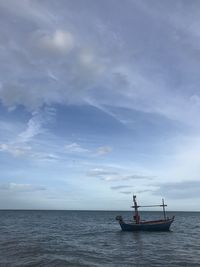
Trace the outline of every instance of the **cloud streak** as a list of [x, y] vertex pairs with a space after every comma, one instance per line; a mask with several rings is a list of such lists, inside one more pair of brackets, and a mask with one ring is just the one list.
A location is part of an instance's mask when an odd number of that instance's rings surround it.
[[111, 189], [116, 190], [127, 188], [133, 187], [129, 185], [119, 185], [117, 186], [111, 186]]
[[31, 152], [31, 147], [29, 146], [21, 146], [6, 144], [0, 144], [0, 151], [2, 152], [6, 152], [10, 154], [15, 157], [18, 157], [26, 155], [26, 154]]
[[2, 191], [17, 192], [21, 193], [19, 192], [28, 192], [26, 193], [30, 192], [43, 191], [47, 189], [43, 186], [41, 186], [29, 184], [13, 183], [12, 182], [7, 184], [1, 184], [0, 186], [0, 190]]
[[69, 153], [86, 153], [90, 152], [88, 149], [84, 148], [79, 144], [75, 143], [70, 143], [72, 144], [65, 145], [65, 151]]
[[97, 177], [105, 181], [110, 182], [124, 181], [133, 180], [151, 180], [154, 178], [151, 176], [137, 174], [129, 175], [123, 175], [119, 173], [119, 170], [111, 169], [112, 170], [100, 168], [95, 168], [90, 170], [89, 169], [88, 175], [90, 176]]

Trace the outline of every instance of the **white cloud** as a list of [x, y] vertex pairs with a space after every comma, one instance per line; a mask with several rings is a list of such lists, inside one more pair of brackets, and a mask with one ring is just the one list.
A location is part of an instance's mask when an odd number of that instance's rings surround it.
[[54, 108], [46, 107], [43, 110], [41, 109], [38, 111], [33, 112], [32, 115], [31, 119], [28, 121], [26, 130], [19, 134], [18, 137], [18, 142], [26, 143], [33, 139], [33, 138], [39, 134], [44, 132], [45, 131], [44, 126], [48, 123], [52, 121], [55, 115], [55, 110]]
[[28, 121], [27, 128], [24, 132], [23, 132], [19, 134], [19, 140], [25, 142], [29, 141], [30, 140], [35, 136], [41, 132], [42, 131], [41, 126], [41, 121], [37, 119], [36, 118], [36, 114]]
[[66, 152], [75, 153], [85, 153], [89, 152], [89, 150], [85, 148], [81, 147], [82, 146], [76, 143], [72, 143], [70, 144], [69, 144], [65, 146], [65, 150]]
[[100, 177], [106, 175], [116, 175], [117, 173], [116, 171], [108, 170], [109, 169], [98, 168], [94, 168], [88, 171], [88, 173], [89, 176], [95, 176], [99, 177], [98, 176]]
[[[119, 171], [119, 169], [107, 169], [99, 168], [95, 168], [88, 171], [88, 173], [89, 176], [97, 177], [105, 181], [112, 182], [133, 180], [152, 180], [153, 178], [152, 176], [136, 174], [130, 174], [130, 171], [123, 170], [123, 173], [129, 173], [126, 175], [122, 175]], [[124, 186], [123, 184], [122, 186]]]
[[153, 178], [151, 176], [137, 175], [138, 174], [134, 175], [122, 175], [118, 174], [116, 175], [108, 175], [103, 177], [103, 180], [108, 181], [120, 181], [135, 180], [141, 180], [139, 179], [149, 180]]
[[38, 161], [43, 162], [47, 162], [48, 164], [48, 162], [52, 163], [53, 162], [57, 162], [61, 160], [62, 158], [56, 154], [54, 153], [38, 152], [33, 152], [31, 155], [32, 158]]
[[[20, 132], [19, 128], [15, 135], [11, 135], [9, 143], [4, 141], [0, 145], [0, 151], [8, 153], [15, 157], [28, 156], [36, 159], [40, 159], [45, 158], [49, 160], [56, 160], [57, 156], [52, 153], [46, 153], [39, 151], [37, 152], [33, 150], [33, 143], [39, 134], [48, 134], [47, 124], [49, 127], [49, 123], [51, 123], [54, 118], [55, 114], [55, 108], [46, 107], [34, 112], [32, 112], [31, 117], [25, 125], [24, 124], [20, 125], [20, 129], [24, 128], [26, 129]], [[1, 128], [8, 131], [7, 136], [13, 131], [14, 127], [6, 127], [0, 123]], [[41, 148], [44, 152], [45, 148]], [[8, 137], [6, 140], [7, 141]]]
[[41, 186], [29, 184], [11, 183], [13, 182], [6, 184], [1, 184], [0, 186], [0, 190], [3, 190], [13, 192], [29, 192], [42, 191], [47, 189], [43, 186]]
[[115, 186], [111, 186], [111, 189], [116, 190], [127, 188], [130, 188], [132, 186], [128, 185], [119, 185]]
[[29, 146], [20, 146], [9, 144], [0, 144], [0, 151], [9, 153], [10, 154], [15, 157], [18, 157], [23, 156], [31, 152], [31, 147]]
[[60, 53], [64, 54], [70, 52], [74, 47], [75, 43], [73, 35], [68, 31], [61, 30], [57, 29], [56, 31], [52, 33], [38, 32], [34, 34], [35, 41], [37, 42], [37, 46], [42, 50], [54, 53]]

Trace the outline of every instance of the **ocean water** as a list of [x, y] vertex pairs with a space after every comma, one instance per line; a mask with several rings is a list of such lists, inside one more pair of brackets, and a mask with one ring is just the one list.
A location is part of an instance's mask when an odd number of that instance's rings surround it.
[[[122, 232], [119, 225], [115, 220], [116, 215], [121, 215], [126, 219], [131, 219], [132, 212], [86, 211], [0, 211], [0, 267], [7, 267], [39, 266], [43, 267], [48, 266], [62, 267], [71, 266], [77, 267], [82, 266], [89, 266], [93, 267], [104, 266], [114, 267], [139, 266], [150, 266], [154, 267], [159, 266], [186, 266], [190, 267], [195, 266], [200, 266], [200, 213], [186, 212], [176, 212], [168, 213], [168, 216], [175, 215], [175, 220], [171, 227], [171, 232]], [[144, 212], [141, 214], [144, 219], [159, 218], [163, 214], [158, 212]]]

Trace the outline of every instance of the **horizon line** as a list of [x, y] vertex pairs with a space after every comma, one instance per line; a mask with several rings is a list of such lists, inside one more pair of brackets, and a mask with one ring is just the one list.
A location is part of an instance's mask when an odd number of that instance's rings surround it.
[[[134, 210], [106, 210], [100, 209], [96, 210], [92, 209], [90, 210], [85, 209], [81, 210], [75, 209], [13, 209], [1, 208], [0, 211], [67, 211], [84, 212], [134, 212]], [[200, 212], [200, 210], [167, 210], [166, 213], [171, 212]], [[140, 212], [164, 212], [161, 210], [140, 210]]]

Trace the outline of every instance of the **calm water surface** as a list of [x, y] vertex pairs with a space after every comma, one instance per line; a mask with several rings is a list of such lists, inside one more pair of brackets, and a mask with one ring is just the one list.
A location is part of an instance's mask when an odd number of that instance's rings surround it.
[[[117, 266], [150, 266], [154, 267], [159, 266], [186, 266], [190, 267], [195, 266], [200, 266], [200, 213], [172, 212], [176, 217], [170, 232], [157, 233], [155, 232], [140, 232], [134, 233], [121, 231], [119, 226], [115, 220], [116, 215], [121, 214], [124, 218], [131, 219], [131, 212], [59, 211], [0, 211], [0, 267], [44, 266], [52, 267], [71, 266], [77, 267], [82, 266]], [[154, 212], [142, 212], [143, 219], [159, 218], [162, 214]]]

